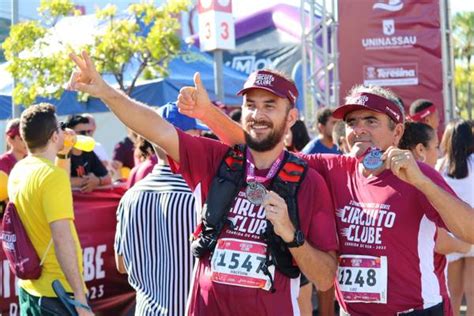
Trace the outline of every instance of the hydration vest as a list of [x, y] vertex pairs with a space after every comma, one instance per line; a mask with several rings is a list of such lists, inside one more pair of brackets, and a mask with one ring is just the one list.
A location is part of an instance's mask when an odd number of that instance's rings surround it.
[[[220, 234], [225, 225], [233, 226], [232, 222], [226, 218], [236, 196], [245, 185], [246, 147], [242, 145], [238, 145], [228, 151], [223, 159], [216, 175], [212, 181], [205, 205], [202, 210], [202, 222], [194, 234], [195, 239], [192, 244], [192, 251], [194, 256], [200, 258], [209, 252], [213, 252]], [[305, 161], [285, 151], [283, 161], [277, 173], [271, 181], [269, 189], [275, 192], [284, 199], [287, 205], [290, 220], [296, 229], [300, 230], [300, 225], [297, 202], [297, 193], [300, 185], [306, 173], [307, 165]], [[275, 234], [271, 222], [267, 220], [267, 226], [262, 238], [267, 243], [267, 259], [260, 267], [265, 274], [271, 276], [267, 268], [273, 264], [282, 274], [294, 279], [300, 275], [300, 270], [293, 262], [293, 258], [286, 244], [279, 236]], [[273, 292], [273, 281], [270, 277]]]

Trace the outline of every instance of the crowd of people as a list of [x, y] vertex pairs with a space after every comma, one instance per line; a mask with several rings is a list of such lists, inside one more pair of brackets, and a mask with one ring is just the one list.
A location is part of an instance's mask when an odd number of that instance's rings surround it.
[[[77, 302], [76, 310], [81, 315], [93, 314], [85, 297], [86, 289], [81, 273], [81, 251], [74, 225], [71, 188], [87, 192], [112, 183], [114, 178], [128, 178], [127, 189], [117, 210], [117, 226], [114, 245], [117, 270], [128, 275], [129, 284], [136, 290], [136, 315], [313, 315], [312, 294], [316, 289], [319, 315], [334, 315], [334, 302], [336, 297], [341, 315], [459, 315], [461, 302], [465, 297], [468, 313], [474, 312], [474, 286], [470, 280], [474, 274], [474, 124], [460, 119], [449, 122], [439, 143], [439, 115], [436, 105], [425, 99], [415, 100], [406, 114], [402, 100], [390, 90], [375, 86], [354, 86], [343, 104], [336, 109], [322, 108], [315, 115], [317, 137], [311, 140], [305, 122], [300, 120], [295, 104], [299, 94], [294, 82], [283, 73], [266, 69], [251, 74], [239, 92], [243, 97], [242, 109], [227, 115], [210, 100], [198, 74], [194, 78], [195, 86], [182, 88], [177, 100], [161, 106], [157, 111], [132, 99], [107, 84], [101, 77], [87, 53], [70, 56], [77, 66], [68, 87], [100, 98], [129, 129], [129, 135], [117, 145], [110, 160], [100, 144], [90, 153], [64, 145], [64, 139], [82, 135], [93, 136], [97, 127], [93, 116], [86, 114], [70, 116], [63, 124], [58, 122], [52, 106], [45, 104], [31, 106], [16, 120], [9, 122], [6, 132], [8, 151], [0, 157], [0, 179], [8, 179], [8, 188], [0, 197], [4, 209], [8, 201], [14, 203], [39, 255], [45, 257], [43, 273], [39, 280], [20, 280], [20, 309], [22, 315], [40, 315], [39, 297], [54, 297], [49, 284], [58, 277]], [[61, 192], [61, 199], [53, 199], [53, 193]], [[35, 205], [33, 214], [27, 205]]]

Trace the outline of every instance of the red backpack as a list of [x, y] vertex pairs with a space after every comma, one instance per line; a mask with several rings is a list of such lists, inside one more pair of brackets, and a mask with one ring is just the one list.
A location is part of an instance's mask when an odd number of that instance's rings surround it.
[[[14, 203], [8, 202], [3, 218], [2, 231], [0, 235], [2, 242], [2, 248], [9, 262], [10, 268], [11, 270], [18, 278], [26, 280], [38, 279], [40, 277], [42, 268], [41, 269], [42, 262], [39, 258], [28, 236], [20, 219]], [[51, 245], [51, 240], [43, 257], [43, 261]]]

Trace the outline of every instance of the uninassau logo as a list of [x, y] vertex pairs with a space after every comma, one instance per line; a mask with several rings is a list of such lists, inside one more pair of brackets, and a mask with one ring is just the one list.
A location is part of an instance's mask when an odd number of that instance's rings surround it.
[[398, 11], [402, 9], [404, 5], [402, 0], [389, 0], [388, 3], [382, 2], [378, 2], [373, 5], [373, 9], [375, 10], [376, 9], [384, 10], [393, 12]]

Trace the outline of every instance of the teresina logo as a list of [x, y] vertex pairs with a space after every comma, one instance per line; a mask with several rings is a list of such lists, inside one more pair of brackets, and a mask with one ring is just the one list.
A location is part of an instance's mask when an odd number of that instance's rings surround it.
[[396, 46], [411, 47], [417, 43], [417, 36], [393, 36], [391, 37], [367, 38], [362, 38], [362, 44], [364, 48], [375, 48], [373, 49], [381, 48], [398, 47]]

